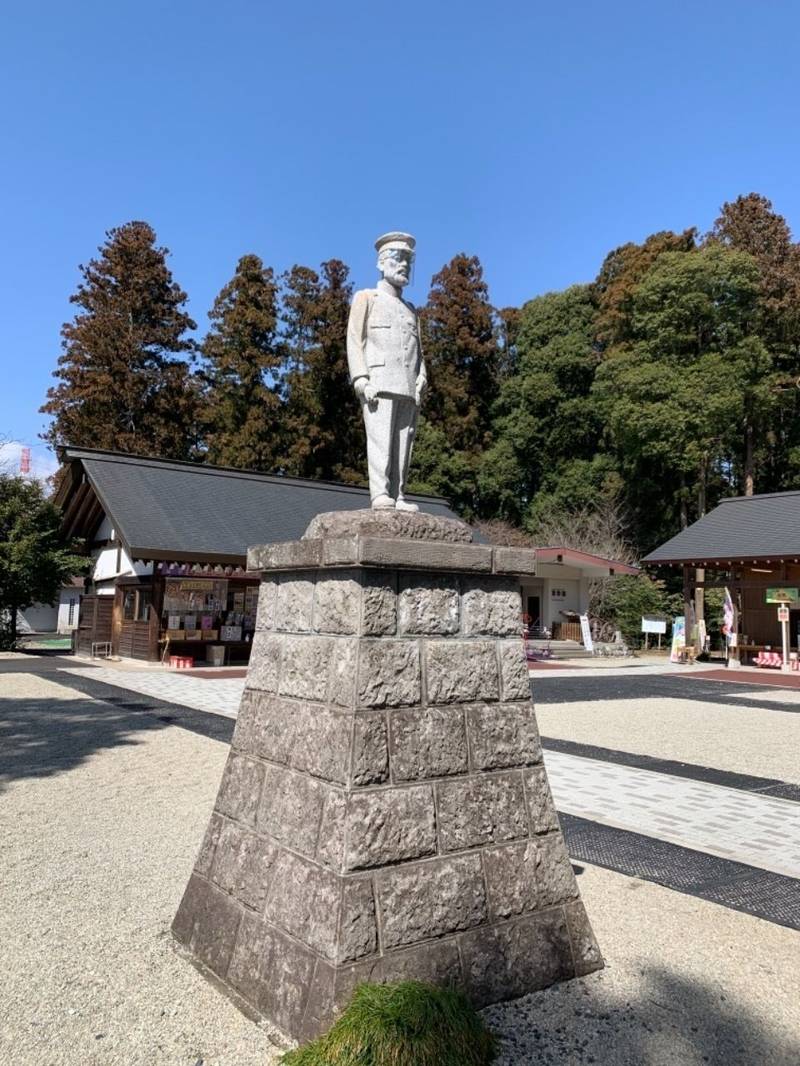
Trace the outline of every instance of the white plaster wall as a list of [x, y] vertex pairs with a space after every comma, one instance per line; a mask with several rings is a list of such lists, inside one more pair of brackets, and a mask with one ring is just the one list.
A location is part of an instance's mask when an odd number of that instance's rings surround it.
[[23, 611], [17, 611], [17, 629], [19, 633], [36, 633], [55, 632], [57, 627], [58, 609], [55, 605], [34, 604]]
[[[579, 581], [574, 579], [565, 579], [560, 578], [548, 578], [544, 580], [543, 614], [547, 620], [546, 625], [550, 628], [554, 622], [562, 622], [567, 621], [560, 611], [574, 611], [580, 613], [580, 598]], [[567, 596], [555, 598], [552, 593], [554, 589], [564, 590]]]
[[117, 546], [110, 546], [99, 550], [95, 558], [95, 564], [92, 576], [95, 582], [100, 582], [121, 575], [128, 575], [135, 574], [139, 576], [145, 576], [153, 573], [153, 564], [138, 561], [134, 564], [124, 549], [119, 551], [119, 565], [117, 564], [118, 550]]
[[[69, 633], [78, 626], [78, 621], [80, 606], [81, 590], [76, 588], [62, 589], [58, 609], [57, 631], [60, 633]], [[72, 624], [69, 620], [69, 616], [70, 598], [75, 601], [72, 616]]]

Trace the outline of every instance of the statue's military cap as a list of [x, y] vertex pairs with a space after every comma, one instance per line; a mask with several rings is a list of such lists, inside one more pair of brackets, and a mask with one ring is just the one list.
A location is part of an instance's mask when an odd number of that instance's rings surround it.
[[403, 250], [413, 254], [417, 240], [411, 235], [403, 232], [393, 231], [382, 235], [375, 242], [375, 249], [379, 253], [385, 250]]

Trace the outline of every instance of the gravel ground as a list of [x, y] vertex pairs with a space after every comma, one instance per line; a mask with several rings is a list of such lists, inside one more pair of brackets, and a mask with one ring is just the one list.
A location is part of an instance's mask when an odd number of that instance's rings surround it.
[[[634, 697], [564, 702], [537, 702], [537, 719], [542, 736], [580, 742], [623, 751], [703, 765], [730, 771], [800, 783], [800, 714], [781, 710], [745, 706], [746, 698], [759, 699], [754, 693], [746, 694], [738, 690], [730, 692], [731, 702], [723, 705], [700, 700], [665, 697]], [[687, 691], [694, 682], [686, 680]], [[795, 702], [800, 706], [799, 691]]]
[[[4, 960], [0, 1007], [0, 1063], [18, 1066], [201, 1066], [272, 1066], [279, 1053], [264, 1031], [249, 1022], [172, 950], [168, 931], [212, 807], [227, 746], [149, 716], [93, 701], [40, 676], [0, 672], [0, 857], [0, 936]], [[608, 965], [604, 972], [485, 1012], [505, 1041], [500, 1066], [540, 1063], [670, 1066], [718, 1063], [727, 1066], [796, 1066], [800, 1060], [797, 964], [800, 934], [647, 883], [587, 866], [578, 879]]]

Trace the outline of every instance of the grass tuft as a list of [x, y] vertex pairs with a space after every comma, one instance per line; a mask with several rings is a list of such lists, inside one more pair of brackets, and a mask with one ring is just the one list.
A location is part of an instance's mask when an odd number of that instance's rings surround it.
[[362, 984], [357, 987], [349, 1004], [329, 1032], [310, 1044], [287, 1053], [281, 1059], [282, 1066], [487, 1066], [495, 1059], [496, 1041], [463, 994], [457, 989], [439, 987], [416, 981], [406, 981], [390, 984]]

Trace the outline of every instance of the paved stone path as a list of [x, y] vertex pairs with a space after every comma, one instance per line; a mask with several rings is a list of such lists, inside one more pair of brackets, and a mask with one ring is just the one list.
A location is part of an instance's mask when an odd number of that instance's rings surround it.
[[[545, 756], [557, 810], [800, 879], [800, 804], [664, 774], [548, 751]], [[197, 678], [173, 673], [149, 671], [121, 671], [108, 666], [63, 671], [210, 713], [235, 719], [245, 681], [240, 678]], [[767, 696], [776, 703], [797, 699], [797, 692], [780, 693], [772, 689]], [[743, 693], [730, 692], [731, 698], [753, 698], [753, 689]], [[596, 672], [605, 677], [620, 672], [605, 669]], [[664, 669], [645, 667], [644, 671], [664, 673]]]
[[92, 680], [199, 710], [232, 718], [236, 718], [245, 682], [242, 678], [203, 678], [183, 676], [173, 672], [123, 671], [109, 667], [93, 667], [89, 668], [71, 668], [61, 672], [85, 677]]
[[545, 760], [557, 810], [568, 813], [793, 877], [800, 878], [800, 804], [651, 771], [621, 766], [548, 750]]

